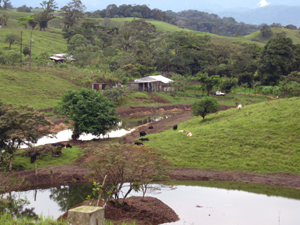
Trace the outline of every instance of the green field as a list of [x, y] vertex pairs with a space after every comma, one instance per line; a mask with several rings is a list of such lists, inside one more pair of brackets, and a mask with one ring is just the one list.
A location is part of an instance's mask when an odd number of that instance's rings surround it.
[[44, 72], [44, 68], [35, 68], [35, 71], [22, 70], [18, 68], [13, 69], [12, 67], [4, 67], [2, 66], [0, 70], [0, 97], [1, 101], [5, 103], [9, 103], [17, 105], [24, 104], [28, 104], [38, 109], [44, 109], [54, 107], [60, 99], [62, 94], [68, 89], [77, 89], [78, 87], [66, 80], [62, 79], [57, 76], [53, 75], [52, 71]]
[[[291, 38], [293, 42], [293, 44], [300, 44], [300, 35], [299, 30], [294, 30], [283, 28], [271, 28], [273, 34], [272, 38], [273, 37], [277, 34], [283, 33], [283, 31], [286, 35], [286, 37]], [[257, 31], [244, 37], [245, 39], [252, 40], [256, 40], [262, 43], [267, 43], [270, 38], [263, 38], [260, 31]]]
[[159, 149], [170, 162], [172, 167], [182, 167], [206, 169], [242, 171], [247, 171], [265, 173], [293, 173], [300, 174], [300, 149], [299, 151], [300, 140], [298, 136], [300, 129], [299, 109], [300, 105], [300, 98], [293, 98], [289, 99], [282, 99], [245, 106], [240, 112], [235, 108], [207, 116], [204, 121], [201, 117], [195, 117], [191, 120], [178, 124], [178, 129], [192, 132], [193, 137], [187, 137], [186, 134], [177, 132], [172, 130], [168, 130], [162, 133], [149, 135], [147, 136], [150, 140], [149, 145], [159, 147]]

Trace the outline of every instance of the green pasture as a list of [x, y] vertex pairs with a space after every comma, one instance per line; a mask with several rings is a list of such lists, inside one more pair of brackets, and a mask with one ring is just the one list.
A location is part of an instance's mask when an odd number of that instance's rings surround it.
[[54, 107], [60, 99], [62, 94], [69, 89], [78, 89], [78, 87], [71, 82], [58, 76], [53, 75], [52, 69], [45, 73], [44, 68], [32, 70], [31, 71], [24, 69], [25, 70], [9, 67], [4, 67], [2, 66], [0, 70], [0, 98], [2, 102], [6, 103], [10, 103], [15, 105], [26, 104], [33, 106], [38, 109], [44, 109]]
[[[300, 35], [299, 30], [295, 30], [283, 28], [271, 28], [271, 29], [273, 33], [272, 37], [273, 37], [277, 34], [285, 33], [286, 37], [291, 38], [293, 42], [293, 44], [300, 44]], [[257, 31], [253, 33], [248, 35], [244, 36], [245, 39], [259, 41], [257, 42], [267, 43], [268, 41], [271, 37], [265, 38], [263, 38], [260, 31]]]
[[[84, 151], [77, 146], [73, 146], [72, 148], [63, 148], [62, 151], [61, 157], [53, 157], [49, 155], [43, 157], [39, 156], [37, 156], [37, 168], [42, 168], [57, 165], [66, 165], [74, 163], [80, 157], [84, 155]], [[27, 169], [34, 169], [35, 167], [35, 163], [31, 163], [30, 161], [30, 157], [29, 157], [18, 156], [14, 157], [14, 165], [16, 165], [19, 167]], [[24, 152], [24, 150], [17, 150], [16, 153], [17, 154]]]
[[282, 99], [245, 106], [240, 112], [235, 108], [209, 115], [203, 121], [202, 117], [195, 117], [188, 121], [178, 124], [178, 129], [192, 132], [193, 137], [187, 137], [185, 133], [180, 133], [171, 129], [159, 134], [152, 134], [147, 136], [150, 140], [149, 145], [158, 147], [160, 152], [164, 154], [166, 159], [169, 160], [172, 167], [180, 167], [221, 170], [246, 171], [264, 173], [291, 173], [300, 174], [300, 151], [299, 147], [300, 143], [299, 135], [300, 129], [299, 112], [300, 102], [300, 98], [291, 98], [289, 99]]

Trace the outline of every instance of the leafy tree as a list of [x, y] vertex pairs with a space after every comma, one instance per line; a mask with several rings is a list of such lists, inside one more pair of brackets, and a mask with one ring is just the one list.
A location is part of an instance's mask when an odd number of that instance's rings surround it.
[[271, 29], [268, 25], [267, 26], [266, 24], [262, 26], [261, 31], [260, 29], [263, 38], [267, 38], [271, 36], [272, 36], [273, 33]]
[[221, 90], [225, 92], [226, 94], [230, 93], [232, 88], [237, 86], [238, 82], [238, 79], [236, 78], [229, 78], [225, 77], [221, 79], [220, 86]]
[[17, 11], [20, 12], [25, 12], [30, 13], [31, 12], [31, 8], [27, 7], [25, 4], [17, 8]]
[[259, 73], [260, 79], [264, 85], [269, 85], [269, 84], [273, 85], [277, 84], [279, 80], [281, 75], [287, 75], [291, 72], [292, 66], [294, 62], [293, 48], [294, 46], [291, 39], [280, 35], [275, 38], [270, 39], [264, 48], [261, 54], [261, 58], [259, 62]]
[[220, 83], [220, 79], [219, 75], [208, 76], [206, 73], [198, 73], [194, 78], [194, 80], [199, 82], [205, 85], [206, 90], [207, 92], [207, 96], [209, 96], [209, 94], [213, 88], [215, 86], [219, 84]]
[[9, 4], [10, 6], [10, 0], [3, 0], [3, 8], [5, 11], [8, 7]]
[[44, 113], [39, 112], [34, 108], [27, 105], [23, 105], [15, 107], [11, 105], [0, 103], [0, 149], [4, 149], [11, 155], [10, 160], [10, 164], [9, 168], [12, 169], [12, 165], [13, 153], [22, 145], [26, 145], [32, 148], [32, 144], [37, 142], [40, 137], [51, 134], [50, 130], [45, 127], [51, 124], [45, 117]]
[[25, 30], [26, 29], [28, 24], [27, 17], [21, 16], [20, 15], [17, 19], [17, 23], [22, 26], [24, 26]]
[[12, 33], [8, 34], [7, 33], [5, 40], [5, 42], [9, 43], [9, 49], [11, 49], [11, 46], [14, 42], [18, 40], [18, 36], [16, 34]]
[[65, 6], [61, 8], [60, 13], [62, 16], [63, 17], [62, 21], [64, 24], [64, 28], [68, 30], [71, 27], [73, 27], [79, 19], [83, 17], [83, 12], [84, 12], [86, 8], [82, 3], [80, 0], [72, 0]]
[[146, 43], [151, 39], [155, 38], [156, 34], [156, 27], [152, 24], [147, 22], [143, 19], [136, 19], [138, 20], [133, 20], [129, 22], [127, 21], [126, 21], [124, 26], [124, 30], [127, 30], [131, 32], [131, 35], [134, 39], [139, 40], [140, 40]]
[[1, 16], [0, 17], [0, 25], [2, 25], [7, 26], [7, 22], [9, 18], [9, 16], [5, 13]]
[[36, 26], [37, 26], [38, 22], [36, 19], [37, 18], [33, 15], [27, 17], [27, 22], [32, 28], [33, 31]]
[[195, 116], [200, 116], [204, 119], [206, 115], [210, 113], [214, 113], [218, 111], [220, 107], [220, 105], [217, 101], [216, 99], [207, 96], [201, 99], [197, 99], [192, 105], [192, 114]]
[[74, 128], [73, 129], [73, 138], [75, 139], [79, 137], [82, 133], [97, 135], [104, 135], [111, 129], [117, 126], [119, 119], [116, 115], [116, 112], [113, 103], [108, 100], [101, 92], [96, 92], [91, 89], [85, 89], [83, 88], [79, 91], [68, 90], [63, 96], [57, 108], [57, 112], [67, 117], [73, 121]]
[[94, 153], [97, 157], [97, 158], [92, 164], [91, 168], [95, 171], [93, 179], [104, 180], [106, 175], [111, 184], [102, 187], [108, 195], [106, 202], [113, 198], [117, 204], [119, 201], [121, 190], [127, 182], [129, 187], [123, 198], [123, 203], [125, 202], [127, 197], [133, 190], [138, 191], [142, 185], [147, 185], [154, 180], [166, 178], [166, 170], [164, 169], [165, 161], [162, 156], [153, 147], [147, 146], [134, 146], [127, 144], [123, 145], [115, 144], [102, 148], [96, 149]]
[[44, 10], [43, 12], [35, 15], [34, 18], [38, 23], [40, 27], [40, 30], [45, 30], [48, 26], [48, 22], [54, 18], [54, 16], [52, 13], [58, 8], [56, 3], [55, 0], [47, 0], [49, 1], [44, 1], [41, 3], [40, 4]]

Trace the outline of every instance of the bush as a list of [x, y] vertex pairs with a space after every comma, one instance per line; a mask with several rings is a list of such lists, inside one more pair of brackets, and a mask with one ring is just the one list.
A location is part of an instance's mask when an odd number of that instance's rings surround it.
[[196, 100], [193, 104], [192, 107], [192, 114], [195, 116], [200, 116], [204, 119], [207, 114], [216, 112], [219, 110], [220, 106], [220, 105], [217, 101], [217, 100], [211, 97], [204, 97], [204, 98]]

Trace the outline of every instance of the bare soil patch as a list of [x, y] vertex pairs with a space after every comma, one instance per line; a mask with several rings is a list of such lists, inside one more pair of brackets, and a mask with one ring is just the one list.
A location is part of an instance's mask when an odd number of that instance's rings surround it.
[[[130, 223], [134, 220], [137, 225], [147, 225], [151, 224], [154, 225], [178, 221], [179, 219], [178, 215], [168, 206], [158, 199], [157, 198], [149, 197], [141, 198], [143, 197], [134, 197], [134, 196], [126, 199], [126, 203], [121, 207], [117, 205], [112, 201], [108, 202], [105, 208], [105, 219], [112, 221], [115, 225], [125, 223]], [[75, 208], [84, 205], [89, 205], [89, 202], [84, 202], [72, 207]], [[60, 218], [67, 219], [68, 213], [69, 212], [65, 212]], [[94, 200], [91, 202], [96, 203], [97, 200]], [[122, 199], [119, 201], [122, 202]]]

